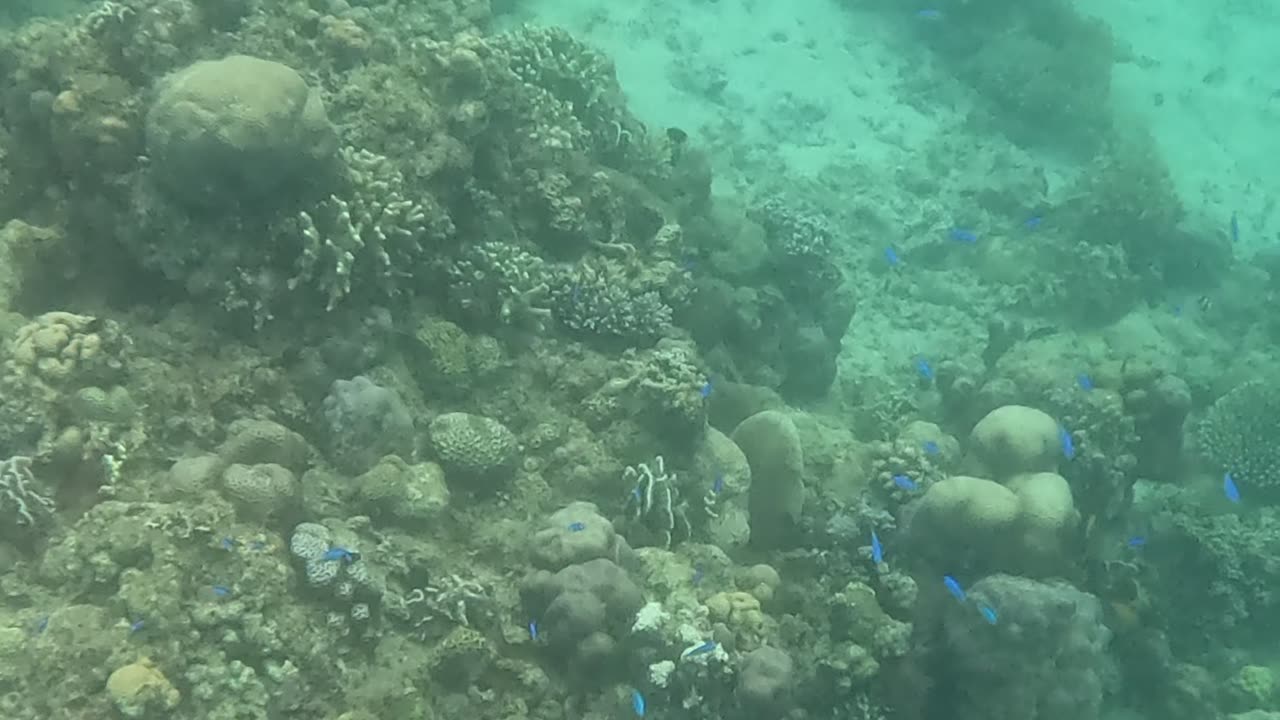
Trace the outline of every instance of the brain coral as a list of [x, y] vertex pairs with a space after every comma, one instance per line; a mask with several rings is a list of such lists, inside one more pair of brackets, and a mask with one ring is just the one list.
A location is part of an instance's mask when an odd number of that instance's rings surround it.
[[1231, 473], [1240, 484], [1280, 497], [1280, 446], [1275, 441], [1280, 413], [1280, 386], [1262, 381], [1253, 381], [1237, 387], [1220, 398], [1214, 403], [1196, 429], [1196, 439], [1200, 451], [1217, 469]]
[[483, 416], [455, 412], [440, 415], [431, 422], [428, 428], [430, 442], [446, 472], [446, 479], [493, 481], [512, 465], [516, 457], [517, 443], [515, 435], [500, 422]]

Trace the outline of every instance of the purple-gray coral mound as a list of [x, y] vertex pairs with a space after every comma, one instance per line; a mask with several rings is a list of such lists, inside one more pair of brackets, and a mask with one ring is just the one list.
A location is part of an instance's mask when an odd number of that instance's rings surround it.
[[1069, 720], [1098, 717], [1107, 679], [1115, 675], [1106, 651], [1111, 634], [1104, 624], [1100, 600], [1063, 582], [1042, 582], [1014, 576], [994, 575], [970, 587], [968, 603], [950, 603], [944, 619], [946, 665], [955, 692], [948, 717], [954, 720]]

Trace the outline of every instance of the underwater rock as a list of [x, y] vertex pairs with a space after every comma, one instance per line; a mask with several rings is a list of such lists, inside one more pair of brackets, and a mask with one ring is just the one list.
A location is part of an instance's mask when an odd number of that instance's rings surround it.
[[938, 482], [928, 489], [910, 520], [910, 530], [913, 542], [927, 555], [945, 555], [953, 551], [988, 556], [999, 549], [1000, 544], [1008, 539], [1018, 517], [1019, 503], [1017, 496], [1009, 489], [991, 480], [966, 476], [954, 476]]
[[551, 514], [543, 526], [533, 536], [531, 550], [534, 562], [540, 568], [557, 571], [568, 566], [596, 559], [618, 560], [625, 563], [633, 554], [625, 539], [616, 533], [613, 524], [601, 515], [593, 503], [579, 501], [573, 502]]
[[176, 200], [192, 208], [218, 210], [242, 204], [261, 205], [289, 183], [305, 180], [332, 160], [337, 149], [337, 135], [328, 120], [321, 97], [296, 71], [280, 63], [242, 55], [233, 55], [222, 59], [197, 62], [162, 79], [146, 122], [146, 147], [156, 181]]
[[[945, 643], [943, 654], [947, 671], [948, 717], [957, 720], [1066, 720], [1098, 717], [1104, 692], [1115, 671], [1105, 651], [1111, 635], [1104, 624], [1100, 600], [1061, 581], [1045, 582], [997, 574], [979, 581], [969, 589], [970, 603], [947, 603], [943, 620]], [[994, 625], [977, 610], [986, 606], [999, 614]]]
[[293, 508], [298, 502], [300, 489], [298, 481], [293, 472], [282, 466], [274, 464], [262, 464], [254, 465], [232, 464], [223, 471], [222, 477], [225, 494], [248, 516], [257, 519], [264, 519], [281, 514]]
[[539, 623], [552, 650], [564, 660], [574, 662], [611, 660], [615, 639], [626, 634], [643, 603], [641, 591], [622, 568], [607, 559], [595, 559], [576, 565], [571, 565], [553, 574], [545, 570], [537, 571], [525, 578], [520, 589], [523, 603], [533, 617], [540, 618]]
[[752, 544], [764, 548], [777, 547], [786, 543], [795, 531], [800, 519], [804, 497], [803, 473], [804, 469], [803, 449], [797, 428], [790, 418], [780, 411], [766, 410], [747, 418], [732, 433], [731, 438], [742, 449], [750, 466], [752, 479], [748, 501]]
[[373, 514], [383, 514], [398, 520], [417, 523], [428, 521], [437, 517], [449, 506], [450, 494], [444, 479], [444, 471], [438, 464], [428, 462], [411, 465], [394, 454], [384, 457], [369, 470], [355, 479], [358, 495], [364, 510]]
[[376, 384], [367, 377], [360, 375], [349, 380], [335, 380], [322, 404], [329, 444], [329, 453], [335, 466], [346, 473], [357, 474], [367, 471], [386, 455], [397, 455], [404, 458], [412, 458], [414, 451], [414, 423], [407, 406], [396, 391]]
[[736, 696], [742, 709], [751, 717], [782, 717], [791, 704], [796, 680], [794, 664], [789, 655], [780, 649], [769, 647], [761, 647], [748, 653], [742, 658], [736, 691]]
[[233, 422], [228, 430], [228, 437], [218, 451], [219, 460], [228, 465], [238, 463], [247, 465], [262, 464], [276, 464], [295, 472], [306, 470], [310, 449], [302, 436], [278, 423], [268, 420], [244, 419]]

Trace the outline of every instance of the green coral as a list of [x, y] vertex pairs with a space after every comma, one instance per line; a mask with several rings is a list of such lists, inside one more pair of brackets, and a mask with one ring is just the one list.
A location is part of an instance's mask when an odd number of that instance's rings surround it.
[[1196, 429], [1196, 439], [1201, 452], [1217, 469], [1231, 473], [1238, 483], [1256, 492], [1273, 498], [1280, 497], [1280, 446], [1274, 441], [1280, 426], [1280, 386], [1264, 381], [1253, 381], [1239, 386], [1217, 400], [1211, 407]]

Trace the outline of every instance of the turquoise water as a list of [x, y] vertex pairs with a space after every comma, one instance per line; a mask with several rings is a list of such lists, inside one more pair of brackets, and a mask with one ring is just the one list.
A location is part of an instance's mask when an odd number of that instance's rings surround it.
[[1280, 9], [1258, 2], [1003, 0], [834, 0], [605, 3], [592, 0], [259, 2], [255, 0], [126, 0], [106, 3], [7, 4], [0, 17], [0, 707], [14, 720], [101, 718], [399, 720], [538, 718], [800, 720], [1263, 720], [1280, 716], [1275, 632], [1280, 524], [1277, 274], [1275, 35]]

